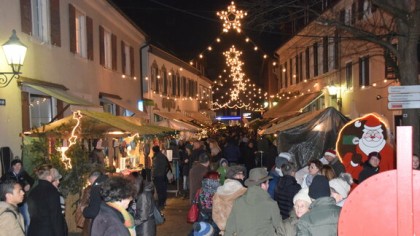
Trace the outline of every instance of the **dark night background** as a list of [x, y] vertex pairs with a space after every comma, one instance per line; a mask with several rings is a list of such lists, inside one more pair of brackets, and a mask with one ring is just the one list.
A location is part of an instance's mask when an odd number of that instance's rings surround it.
[[[227, 51], [234, 43], [236, 48], [243, 51], [242, 60], [245, 64], [243, 68], [247, 76], [261, 87], [262, 64], [270, 61], [261, 58], [265, 54], [272, 58], [274, 50], [281, 44], [283, 37], [276, 29], [267, 31], [266, 29], [259, 30], [257, 25], [247, 23], [248, 15], [242, 20], [243, 32], [239, 34], [233, 31], [226, 33], [222, 33], [222, 23], [216, 14], [217, 11], [226, 10], [231, 1], [211, 0], [112, 0], [116, 5], [142, 29], [149, 37], [151, 43], [173, 54], [187, 62], [198, 58], [198, 55], [203, 52], [204, 58], [202, 61], [206, 68], [206, 74], [212, 81], [221, 73], [225, 67], [225, 59], [221, 52]], [[237, 9], [247, 11], [250, 16], [253, 10], [256, 6], [245, 2], [235, 2]], [[255, 52], [253, 43], [245, 43], [245, 37], [249, 37], [259, 48], [258, 52]], [[222, 43], [218, 44], [214, 41], [217, 37], [221, 37]], [[212, 53], [206, 50], [209, 45], [213, 46]], [[258, 22], [252, 15], [252, 22]]]

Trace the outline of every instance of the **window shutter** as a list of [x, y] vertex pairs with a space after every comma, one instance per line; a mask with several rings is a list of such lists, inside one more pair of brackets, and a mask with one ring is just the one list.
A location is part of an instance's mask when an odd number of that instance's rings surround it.
[[104, 43], [104, 28], [101, 26], [99, 26], [99, 42], [100, 52], [99, 50], [100, 54], [100, 65], [105, 66]]
[[59, 0], [50, 0], [50, 14], [51, 40], [51, 44], [58, 47], [61, 47], [61, 35], [60, 16], [60, 4]]
[[370, 83], [369, 72], [370, 69], [369, 56], [366, 56], [365, 59], [365, 84], [367, 87]]
[[75, 15], [75, 7], [71, 4], [69, 4], [69, 28], [70, 52], [72, 53], [76, 53], [76, 34]]
[[135, 76], [134, 67], [134, 48], [132, 47], [130, 47], [130, 74], [131, 76]]
[[20, 0], [21, 26], [21, 31], [25, 33], [31, 35], [32, 31], [32, 19], [31, 4], [31, 0]]
[[22, 127], [23, 131], [26, 131], [31, 129], [30, 120], [30, 102], [29, 93], [27, 92], [21, 91], [21, 101], [22, 119]]
[[111, 45], [112, 51], [111, 49], [112, 55], [112, 68], [115, 72], [117, 69], [117, 39], [116, 35], [112, 34], [111, 37]]
[[[93, 46], [93, 21], [91, 17], [86, 16], [86, 25], [87, 43], [87, 56], [89, 60], [93, 61], [94, 57]], [[102, 39], [103, 41], [103, 36]]]
[[[125, 49], [125, 45], [124, 41], [121, 41], [121, 60], [122, 70], [122, 74], [126, 74], [125, 68], [126, 66], [126, 60]], [[127, 75], [128, 77], [128, 74]]]

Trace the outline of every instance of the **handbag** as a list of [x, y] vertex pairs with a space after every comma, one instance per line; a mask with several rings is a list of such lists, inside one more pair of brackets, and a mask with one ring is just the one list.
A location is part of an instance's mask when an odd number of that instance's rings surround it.
[[201, 189], [199, 189], [196, 193], [194, 198], [193, 203], [188, 212], [187, 217], [187, 222], [189, 223], [193, 223], [197, 221], [198, 219], [199, 213], [198, 202], [197, 204], [198, 197], [201, 191]]
[[163, 214], [159, 211], [159, 210], [155, 205], [153, 212], [153, 213], [155, 220], [156, 225], [159, 225], [164, 223], [165, 222], [165, 218]]

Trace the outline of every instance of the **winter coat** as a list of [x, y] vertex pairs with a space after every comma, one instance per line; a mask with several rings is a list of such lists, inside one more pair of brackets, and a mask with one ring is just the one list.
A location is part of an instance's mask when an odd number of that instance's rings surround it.
[[157, 154], [156, 152], [153, 158], [152, 176], [155, 177], [165, 177], [169, 168], [169, 162], [167, 158], [163, 153], [159, 152]]
[[277, 184], [281, 176], [279, 174], [275, 169], [274, 167], [269, 173], [269, 177], [270, 176], [273, 178], [269, 180], [269, 186], [268, 190], [267, 190], [271, 198], [274, 200], [275, 190], [277, 186]]
[[208, 167], [205, 166], [197, 162], [195, 162], [189, 173], [189, 198], [191, 203], [198, 189], [201, 188], [201, 182], [203, 178], [208, 171]]
[[136, 214], [134, 218], [136, 225], [136, 234], [144, 236], [152, 236], [156, 235], [156, 227], [155, 220], [153, 214], [154, 209], [155, 205], [153, 198], [153, 194], [154, 186], [152, 182], [144, 184], [146, 185], [142, 193], [138, 196], [136, 206]]
[[312, 203], [310, 207], [310, 211], [303, 215], [299, 220], [297, 224], [297, 236], [337, 236], [337, 231], [339, 215], [342, 207], [336, 206], [335, 198], [329, 197], [321, 197], [316, 200]]
[[216, 192], [213, 198], [213, 203], [212, 214], [213, 220], [221, 231], [225, 231], [226, 223], [232, 209], [234, 201], [245, 193], [247, 189], [238, 181], [230, 179], [226, 179], [223, 186], [218, 187]]
[[246, 236], [273, 236], [280, 231], [281, 223], [281, 219], [276, 202], [272, 200], [268, 193], [259, 186], [252, 186], [247, 189], [246, 193], [236, 200], [234, 203], [231, 213], [228, 218], [224, 235], [229, 236], [235, 235]]
[[296, 215], [294, 211], [291, 211], [290, 217], [282, 221], [282, 225], [280, 233], [277, 235], [286, 236], [296, 236], [297, 230], [296, 231], [297, 224], [299, 220]]
[[213, 201], [213, 197], [217, 189], [220, 185], [219, 181], [216, 179], [212, 179], [206, 178], [202, 180], [202, 187], [199, 195], [198, 196], [198, 200], [199, 216], [198, 220], [201, 221], [205, 221], [209, 223], [213, 222], [212, 221], [212, 213]]
[[236, 144], [232, 142], [228, 142], [223, 151], [223, 158], [227, 159], [229, 164], [234, 163], [239, 163], [239, 162], [241, 155], [239, 148]]
[[91, 236], [130, 236], [129, 230], [124, 226], [124, 219], [120, 212], [113, 208], [109, 206], [103, 201], [100, 206], [100, 210], [98, 214], [93, 221], [92, 226], [91, 232]]
[[368, 178], [378, 173], [379, 171], [379, 167], [375, 167], [371, 166], [369, 162], [365, 162], [364, 166], [363, 164], [363, 170], [360, 172], [359, 176], [358, 181], [359, 184]]
[[0, 236], [24, 236], [25, 234], [24, 228], [25, 229], [23, 217], [19, 212], [18, 208], [17, 207], [3, 201], [1, 201], [0, 204]]
[[29, 193], [27, 200], [30, 217], [30, 224], [28, 230], [28, 236], [62, 236], [67, 235], [67, 228], [65, 220], [61, 210], [60, 197], [59, 192], [53, 184], [48, 181], [44, 180], [39, 180], [38, 183]]
[[189, 175], [190, 165], [190, 156], [188, 156], [188, 153], [184, 150], [180, 150], [181, 166], [180, 164], [182, 171], [182, 176], [187, 176]]
[[99, 211], [101, 202], [102, 202], [102, 198], [100, 192], [102, 183], [109, 177], [106, 175], [100, 175], [95, 181], [92, 185], [90, 192], [89, 203], [83, 210], [83, 216], [86, 218], [91, 219], [95, 218]]
[[335, 173], [335, 177], [336, 176], [338, 177], [341, 173], [345, 173], [346, 171], [344, 166], [341, 161], [340, 161], [338, 157], [334, 158], [329, 164], [331, 166]]
[[285, 175], [285, 176], [279, 178], [279, 182], [277, 184], [274, 197], [274, 200], [276, 200], [283, 220], [288, 218], [290, 214], [290, 212], [293, 208], [294, 204], [293, 203], [293, 198], [297, 192], [301, 189], [301, 186], [299, 185], [294, 177], [289, 175]]

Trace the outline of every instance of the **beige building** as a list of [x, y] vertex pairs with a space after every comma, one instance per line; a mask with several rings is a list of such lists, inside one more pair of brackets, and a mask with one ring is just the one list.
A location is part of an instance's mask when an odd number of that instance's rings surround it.
[[142, 59], [143, 97], [147, 100], [154, 102], [145, 102], [144, 104], [148, 111], [152, 123], [159, 122], [163, 119], [174, 119], [184, 121], [198, 125], [211, 124], [212, 111], [210, 110], [210, 106], [212, 99], [211, 86], [211, 82], [208, 78], [204, 76], [202, 71], [157, 47], [153, 45], [148, 45], [142, 48]]
[[[375, 44], [369, 43], [357, 39], [351, 35], [333, 26], [332, 22], [344, 25], [368, 28], [374, 34], [384, 33], [376, 24], [386, 24], [388, 19], [372, 6], [370, 0], [341, 0], [328, 10], [319, 18], [311, 22], [276, 51], [279, 58], [276, 64], [279, 68], [273, 70], [274, 74], [271, 85], [277, 87], [268, 91], [278, 91], [271, 94], [271, 109], [263, 115], [270, 118], [285, 117], [307, 111], [316, 110], [331, 106], [335, 108], [351, 119], [358, 117], [371, 112], [376, 112], [387, 119], [391, 127], [395, 127], [401, 118], [401, 111], [388, 110], [387, 91], [388, 87], [398, 85], [392, 69], [385, 60], [392, 57], [382, 48]], [[330, 22], [321, 19], [333, 19]]]
[[[5, 105], [0, 105], [0, 147], [10, 147], [14, 155], [21, 155], [21, 139], [19, 134], [32, 128], [64, 117], [82, 106], [86, 109], [90, 109], [109, 112], [115, 115], [129, 115], [142, 116], [137, 108], [137, 104], [141, 97], [140, 49], [146, 40], [146, 35], [108, 1], [104, 0], [0, 0], [0, 30], [0, 43], [6, 42], [14, 28], [23, 44], [27, 45], [27, 52], [20, 79], [14, 80], [6, 87], [0, 89], [0, 99], [4, 99]], [[0, 62], [0, 72], [11, 71], [1, 51]]]

